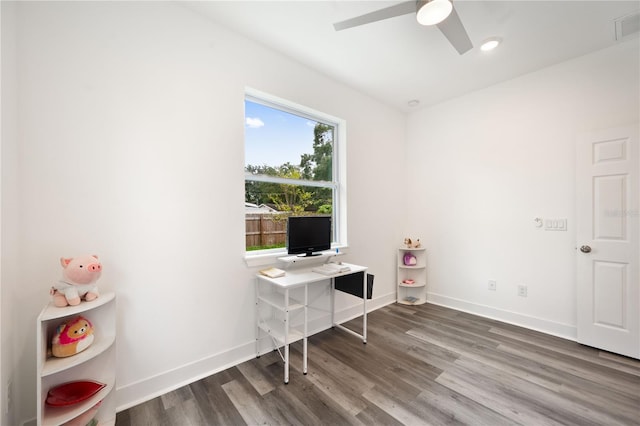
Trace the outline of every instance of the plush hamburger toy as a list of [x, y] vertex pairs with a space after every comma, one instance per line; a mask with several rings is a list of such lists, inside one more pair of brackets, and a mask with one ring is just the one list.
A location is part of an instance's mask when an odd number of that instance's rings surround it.
[[86, 349], [94, 341], [93, 328], [92, 323], [81, 315], [67, 322], [59, 325], [52, 340], [52, 354], [56, 357], [66, 357], [74, 355]]

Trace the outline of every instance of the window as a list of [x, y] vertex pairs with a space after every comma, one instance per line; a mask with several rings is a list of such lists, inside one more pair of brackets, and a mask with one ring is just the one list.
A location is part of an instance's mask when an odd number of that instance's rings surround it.
[[344, 181], [339, 178], [345, 174], [340, 172], [340, 152], [344, 152], [344, 123], [340, 120], [292, 103], [253, 91], [247, 91], [245, 99], [245, 231], [246, 251], [253, 253], [282, 253], [286, 243], [287, 218], [292, 215], [332, 215], [332, 245], [343, 245], [345, 241], [342, 221], [346, 217]]

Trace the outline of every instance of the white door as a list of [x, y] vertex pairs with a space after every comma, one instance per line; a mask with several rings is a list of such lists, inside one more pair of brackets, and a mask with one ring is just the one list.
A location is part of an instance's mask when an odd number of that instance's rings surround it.
[[640, 158], [638, 125], [585, 134], [579, 140], [577, 148], [577, 215], [577, 338], [579, 343], [640, 359], [640, 293], [639, 272], [640, 210], [639, 206], [640, 178], [639, 168]]

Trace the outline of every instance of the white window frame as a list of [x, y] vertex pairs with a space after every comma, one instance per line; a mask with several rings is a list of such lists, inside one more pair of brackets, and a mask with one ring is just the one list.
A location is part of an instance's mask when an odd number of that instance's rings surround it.
[[[308, 186], [332, 188], [333, 192], [332, 214], [334, 231], [332, 249], [338, 248], [343, 251], [348, 248], [347, 239], [347, 203], [346, 160], [347, 156], [346, 143], [346, 121], [341, 119], [269, 94], [247, 87], [245, 91], [245, 100], [263, 105], [333, 126], [334, 132], [332, 163], [332, 182], [313, 181], [262, 176], [256, 176], [245, 172], [245, 182], [249, 180]], [[245, 251], [245, 259], [249, 266], [257, 266], [271, 263], [277, 258], [287, 254], [285, 248], [250, 251]]]

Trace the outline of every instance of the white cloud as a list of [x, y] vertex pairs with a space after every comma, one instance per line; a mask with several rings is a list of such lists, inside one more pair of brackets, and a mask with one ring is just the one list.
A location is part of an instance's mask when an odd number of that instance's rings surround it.
[[264, 126], [265, 125], [263, 121], [259, 118], [256, 118], [246, 117], [246, 125], [250, 128], [259, 128]]

